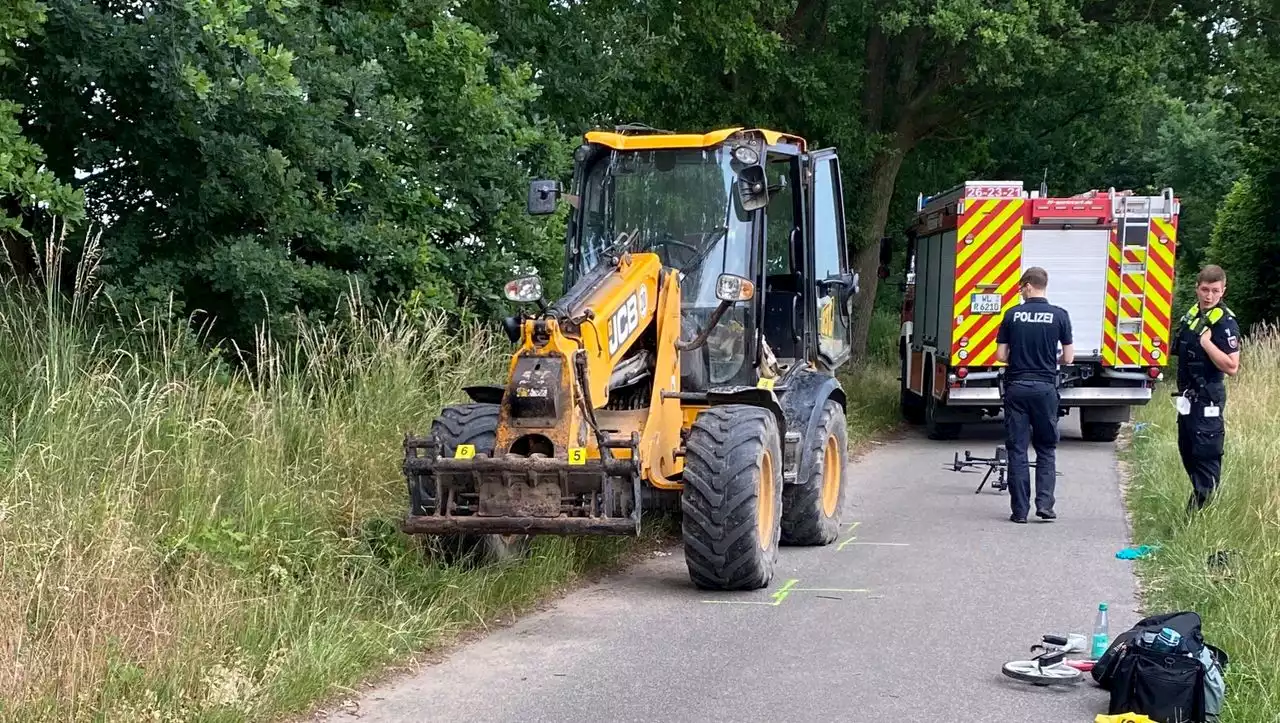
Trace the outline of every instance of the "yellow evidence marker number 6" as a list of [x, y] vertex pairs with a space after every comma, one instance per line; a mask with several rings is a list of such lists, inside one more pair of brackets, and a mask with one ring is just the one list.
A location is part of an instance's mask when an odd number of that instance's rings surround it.
[[454, 457], [456, 459], [472, 459], [475, 455], [475, 446], [470, 444], [461, 444], [456, 447]]
[[568, 454], [568, 461], [570, 465], [584, 465], [587, 458], [587, 453], [586, 448], [580, 447], [574, 447], [569, 449]]

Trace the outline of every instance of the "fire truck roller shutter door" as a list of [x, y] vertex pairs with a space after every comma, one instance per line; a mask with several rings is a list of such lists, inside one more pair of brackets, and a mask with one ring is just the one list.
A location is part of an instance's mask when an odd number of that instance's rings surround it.
[[1048, 271], [1049, 283], [1046, 295], [1050, 302], [1065, 309], [1071, 316], [1076, 360], [1096, 360], [1101, 358], [1110, 234], [1109, 229], [1042, 229], [1026, 228], [1023, 233], [1022, 269], [1040, 266]]

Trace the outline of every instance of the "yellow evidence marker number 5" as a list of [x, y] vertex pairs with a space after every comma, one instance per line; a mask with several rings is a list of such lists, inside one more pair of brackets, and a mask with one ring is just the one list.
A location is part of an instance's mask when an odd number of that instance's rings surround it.
[[569, 448], [568, 455], [568, 461], [570, 465], [584, 465], [587, 459], [587, 452], [586, 448], [580, 447]]
[[472, 459], [475, 455], [475, 446], [470, 444], [461, 444], [456, 447], [454, 457], [456, 459]]

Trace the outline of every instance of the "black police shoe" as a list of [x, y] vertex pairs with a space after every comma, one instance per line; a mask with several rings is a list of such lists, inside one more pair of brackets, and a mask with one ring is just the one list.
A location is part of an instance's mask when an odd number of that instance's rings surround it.
[[1041, 518], [1047, 520], [1052, 520], [1057, 518], [1056, 512], [1052, 510], [1043, 510], [1039, 509], [1036, 511], [1036, 515]]
[[1020, 524], [1026, 524], [1027, 520], [1026, 516], [1019, 516], [1015, 514], [1011, 514], [1009, 518], [1011, 521]]

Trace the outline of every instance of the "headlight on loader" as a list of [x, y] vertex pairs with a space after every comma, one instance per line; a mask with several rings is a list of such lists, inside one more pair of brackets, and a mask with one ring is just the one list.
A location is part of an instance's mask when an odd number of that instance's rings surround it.
[[754, 295], [754, 284], [743, 277], [731, 274], [722, 274], [717, 278], [716, 295], [719, 300], [729, 302], [749, 301]]
[[526, 276], [509, 281], [504, 288], [504, 292], [507, 299], [514, 302], [529, 303], [539, 301], [543, 296], [543, 290], [540, 278], [536, 276]]

